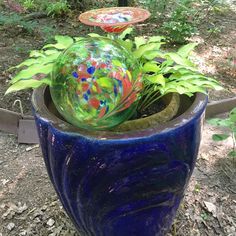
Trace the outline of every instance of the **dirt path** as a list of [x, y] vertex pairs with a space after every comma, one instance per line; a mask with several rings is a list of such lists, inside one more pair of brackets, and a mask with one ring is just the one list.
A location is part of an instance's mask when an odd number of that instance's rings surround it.
[[[49, 181], [46, 172], [39, 147], [32, 145], [17, 145], [15, 137], [0, 132], [0, 236], [32, 235], [43, 236], [49, 235], [52, 236], [70, 236], [77, 235], [70, 221], [63, 210]], [[231, 145], [231, 140], [225, 141], [221, 143], [214, 143], [211, 139], [211, 135], [222, 131], [205, 124], [203, 135], [202, 145], [195, 170], [183, 202], [179, 210], [171, 235], [188, 236], [218, 235], [223, 236], [236, 236], [236, 185], [235, 178], [230, 178], [230, 172], [225, 172], [225, 168], [228, 161], [226, 157], [227, 152]], [[235, 175], [235, 166], [233, 170]]]
[[[210, 100], [219, 100], [225, 98], [234, 97], [236, 94], [236, 27], [236, 2], [234, 1], [228, 0], [228, 7], [218, 14], [209, 17], [205, 19], [200, 29], [200, 33], [198, 36], [194, 36], [192, 40], [200, 44], [197, 51], [194, 55], [195, 57], [194, 59], [199, 66], [202, 72], [206, 73], [222, 82], [222, 84], [225, 89], [221, 91], [213, 92], [210, 93]], [[217, 33], [211, 33], [215, 31]]]

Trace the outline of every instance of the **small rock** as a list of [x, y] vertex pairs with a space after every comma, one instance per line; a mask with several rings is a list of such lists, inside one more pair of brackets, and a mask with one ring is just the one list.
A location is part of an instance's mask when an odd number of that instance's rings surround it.
[[2, 184], [5, 186], [10, 180], [5, 179], [1, 179]]
[[16, 213], [18, 214], [22, 214], [25, 210], [29, 209], [28, 208], [26, 204], [21, 205], [23, 204], [20, 202], [18, 202], [18, 205], [16, 205], [13, 203], [8, 203], [7, 205], [8, 209], [7, 210], [2, 216], [3, 219], [8, 218], [8, 219], [12, 219], [15, 215]]
[[205, 160], [208, 161], [210, 157], [210, 155], [206, 153], [201, 153], [200, 157]]
[[43, 211], [46, 211], [48, 207], [46, 205], [42, 206], [43, 207], [39, 210]]
[[51, 206], [49, 207], [57, 205], [57, 200], [53, 201], [49, 206]]
[[234, 234], [236, 231], [234, 226], [227, 226], [226, 229], [226, 233], [227, 231], [228, 235], [236, 235]]
[[24, 212], [24, 211], [28, 209], [27, 205], [24, 203], [23, 205], [19, 202], [18, 204], [17, 213], [20, 214]]
[[39, 209], [38, 209], [34, 212], [33, 217], [33, 218], [40, 217], [38, 216], [43, 216], [44, 213]]
[[26, 236], [27, 235], [27, 231], [26, 230], [22, 230], [24, 231], [20, 232], [19, 236]]
[[15, 212], [8, 211], [10, 210], [8, 209], [2, 216], [1, 218], [3, 219], [7, 219], [6, 218], [10, 220], [11, 219], [12, 219], [15, 214]]
[[47, 221], [47, 225], [50, 226], [50, 227], [54, 225], [55, 221], [51, 218]]
[[40, 218], [36, 217], [34, 220], [34, 224], [35, 222], [36, 224], [41, 222]]
[[13, 228], [14, 230], [15, 225], [12, 221], [11, 224], [10, 222], [7, 226], [7, 228], [10, 232]]

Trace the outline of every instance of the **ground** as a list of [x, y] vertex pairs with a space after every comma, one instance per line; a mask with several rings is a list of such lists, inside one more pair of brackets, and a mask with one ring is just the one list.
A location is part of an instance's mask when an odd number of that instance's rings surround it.
[[[0, 236], [32, 235], [43, 236], [47, 235], [54, 236], [68, 236], [77, 235], [74, 228], [59, 202], [46, 173], [40, 149], [37, 145], [19, 145], [15, 136], [3, 133], [0, 134]], [[196, 167], [172, 229], [169, 235], [176, 236], [220, 235], [236, 236], [236, 190], [235, 174], [236, 165], [226, 156], [232, 145], [232, 140], [216, 143], [212, 141], [211, 134], [221, 132], [223, 130], [204, 124], [203, 137]], [[235, 96], [236, 92], [236, 26], [235, 1], [228, 1], [232, 3], [226, 11], [214, 16], [215, 25], [222, 31], [218, 33], [209, 33], [207, 19], [202, 25], [200, 34], [190, 39], [201, 43], [193, 57], [201, 70], [222, 82], [226, 90], [210, 93], [210, 100], [218, 100]], [[19, 63], [26, 58], [30, 50], [41, 48], [45, 41], [45, 36], [39, 29], [39, 33], [30, 35], [21, 28], [8, 28], [0, 27], [1, 38], [0, 43], [0, 108], [19, 111], [18, 107], [12, 107], [15, 100], [21, 99], [25, 114], [31, 114], [30, 101], [31, 92], [20, 92], [13, 95], [3, 96], [8, 86], [9, 81], [12, 75], [8, 68]], [[74, 17], [59, 20], [49, 18], [37, 19], [41, 26], [50, 25], [57, 34], [83, 35], [90, 30], [87, 28], [83, 28]], [[139, 31], [147, 27], [151, 30], [151, 26], [141, 25]]]
[[[0, 236], [32, 235], [43, 236], [47, 235], [54, 236], [69, 236], [78, 235], [59, 202], [47, 175], [39, 145], [18, 145], [14, 136], [2, 133], [0, 133], [0, 205]], [[212, 236], [219, 235], [236, 236], [236, 182], [234, 177], [236, 173], [236, 162], [233, 163], [231, 159], [227, 158], [227, 153], [232, 146], [232, 140], [216, 143], [211, 138], [212, 134], [221, 132], [223, 131], [205, 123], [203, 133], [202, 144], [195, 169], [183, 201], [181, 205], [169, 236], [201, 236], [208, 235]]]

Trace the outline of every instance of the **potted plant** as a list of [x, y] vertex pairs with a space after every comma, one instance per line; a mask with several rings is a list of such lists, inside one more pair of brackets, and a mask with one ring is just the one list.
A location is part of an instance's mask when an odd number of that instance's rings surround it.
[[[44, 46], [41, 51], [32, 51], [28, 59], [16, 67], [23, 68], [12, 80], [12, 84], [7, 93], [31, 87], [35, 88], [32, 100], [42, 151], [49, 176], [64, 207], [77, 229], [83, 235], [103, 235], [112, 236], [165, 235], [169, 230], [183, 196], [196, 161], [200, 140], [202, 123], [207, 102], [206, 88], [220, 88], [216, 81], [200, 74], [188, 58], [190, 53], [196, 45], [192, 43], [181, 48], [176, 52], [166, 52], [160, 49], [164, 41], [164, 37], [137, 37], [133, 41], [126, 38], [131, 29], [127, 29], [115, 41], [136, 58], [143, 76], [141, 95], [137, 111], [142, 115], [146, 113], [153, 114], [147, 110], [162, 101], [163, 106], [156, 115], [127, 121], [119, 126], [106, 130], [88, 130], [76, 127], [69, 123], [59, 114], [51, 97], [49, 89], [51, 85], [50, 75], [55, 61], [62, 51], [81, 38], [74, 38], [67, 36], [55, 36], [57, 43]], [[99, 40], [99, 35], [92, 34], [89, 36]], [[174, 106], [180, 101], [179, 107]], [[162, 123], [159, 117], [164, 117]], [[166, 115], [170, 111], [171, 115]]]

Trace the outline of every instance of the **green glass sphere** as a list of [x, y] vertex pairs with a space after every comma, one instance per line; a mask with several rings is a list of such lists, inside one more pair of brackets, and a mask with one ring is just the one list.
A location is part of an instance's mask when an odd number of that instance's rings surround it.
[[139, 96], [139, 92], [141, 88], [141, 78], [140, 69], [137, 62], [130, 53], [116, 42], [107, 38], [91, 38], [82, 39], [72, 45], [60, 55], [55, 63], [52, 74], [52, 84], [50, 90], [53, 101], [60, 114], [70, 123], [78, 127], [91, 130], [105, 130], [115, 126], [127, 120], [133, 113], [136, 109]]

